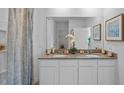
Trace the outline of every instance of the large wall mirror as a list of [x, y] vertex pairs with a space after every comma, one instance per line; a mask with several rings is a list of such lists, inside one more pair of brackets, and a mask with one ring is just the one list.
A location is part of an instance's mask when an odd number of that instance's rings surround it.
[[[93, 35], [94, 35], [93, 27], [98, 24], [101, 24], [101, 31], [102, 29], [102, 22], [103, 22], [102, 18], [94, 17], [47, 17], [46, 20], [46, 29], [47, 27], [46, 35], [47, 45], [47, 49], [54, 48], [58, 49], [63, 48], [69, 48], [73, 46], [77, 48], [78, 49], [95, 49], [97, 47], [103, 48], [104, 44], [103, 43], [103, 39], [97, 40], [97, 41], [95, 40]], [[71, 36], [72, 35], [75, 37], [71, 38]], [[99, 34], [101, 34], [100, 32]], [[103, 38], [102, 36], [101, 38]], [[74, 40], [71, 40], [72, 39]], [[72, 44], [74, 45], [71, 45]]]

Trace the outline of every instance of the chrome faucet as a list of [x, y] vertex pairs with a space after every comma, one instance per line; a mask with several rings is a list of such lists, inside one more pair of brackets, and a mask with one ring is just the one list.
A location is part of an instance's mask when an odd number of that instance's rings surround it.
[[91, 52], [91, 48], [90, 50], [91, 46], [91, 38], [89, 36], [88, 41], [88, 49], [87, 53], [90, 54]]

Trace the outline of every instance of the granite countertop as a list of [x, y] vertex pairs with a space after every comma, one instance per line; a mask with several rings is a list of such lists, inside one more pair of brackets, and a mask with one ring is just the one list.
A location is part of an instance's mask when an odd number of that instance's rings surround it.
[[[99, 53], [94, 53], [90, 54], [74, 54], [64, 55], [60, 56], [62, 55], [58, 56], [58, 54], [56, 54], [44, 55], [38, 58], [39, 59], [117, 59], [117, 56], [114, 56], [110, 57], [105, 54]], [[57, 56], [56, 57], [56, 55], [57, 55]], [[92, 57], [92, 55], [93, 55], [93, 56]]]

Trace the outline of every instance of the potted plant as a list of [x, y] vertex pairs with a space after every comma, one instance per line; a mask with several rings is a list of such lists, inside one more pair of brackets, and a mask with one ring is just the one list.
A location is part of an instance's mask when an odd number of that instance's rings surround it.
[[77, 53], [77, 48], [73, 47], [69, 49], [69, 53], [73, 54]]

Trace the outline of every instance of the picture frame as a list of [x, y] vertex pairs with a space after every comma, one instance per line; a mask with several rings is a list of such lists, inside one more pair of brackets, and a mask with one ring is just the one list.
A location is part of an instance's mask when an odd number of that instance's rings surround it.
[[124, 23], [124, 15], [122, 14], [119, 15], [114, 17], [106, 21], [105, 22], [105, 39], [108, 41], [124, 41], [124, 25], [123, 27]]
[[96, 41], [100, 41], [101, 39], [101, 24], [96, 24], [98, 25], [93, 26], [93, 39]]

